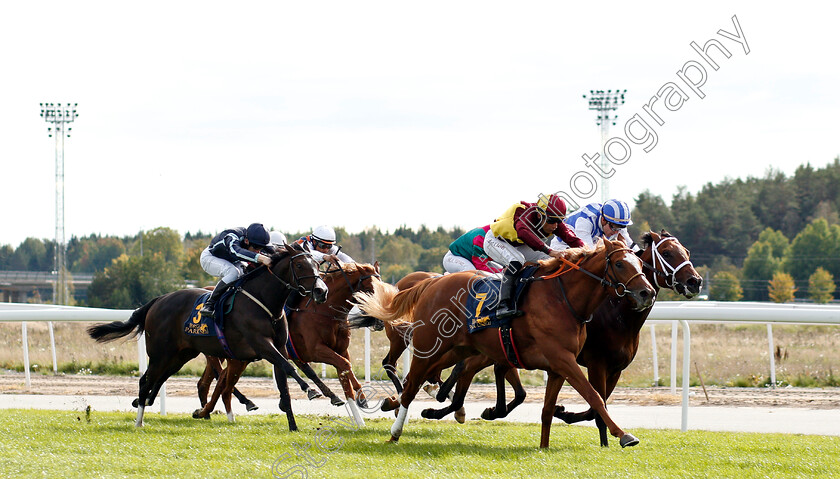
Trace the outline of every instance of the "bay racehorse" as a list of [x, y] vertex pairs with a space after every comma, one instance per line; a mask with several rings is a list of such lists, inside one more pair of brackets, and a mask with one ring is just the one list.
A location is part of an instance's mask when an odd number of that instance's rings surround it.
[[[308, 362], [319, 362], [329, 364], [335, 367], [346, 398], [351, 401], [350, 406], [358, 423], [362, 422], [361, 415], [356, 408], [356, 402], [363, 407], [367, 406], [361, 385], [352, 371], [349, 353], [350, 331], [346, 319], [351, 306], [350, 302], [356, 292], [373, 293], [375, 284], [380, 282], [378, 261], [375, 265], [356, 263], [343, 263], [335, 270], [326, 272], [323, 279], [330, 292], [328, 300], [322, 304], [307, 301], [293, 307], [288, 307], [286, 312], [289, 327], [290, 347], [288, 353], [298, 365], [308, 368], [315, 377], [310, 376], [335, 405], [343, 404], [328, 387], [321, 382], [309, 366]], [[230, 415], [230, 397], [233, 387], [247, 364], [228, 360], [228, 366], [222, 374], [211, 399], [201, 410], [194, 413], [194, 417], [208, 417], [220, 395]]]
[[[577, 359], [578, 364], [587, 367], [589, 381], [605, 402], [613, 391], [622, 373], [632, 362], [638, 350], [640, 331], [651, 310], [635, 310], [631, 301], [626, 298], [610, 298], [596, 311], [591, 322], [587, 323], [587, 339]], [[658, 234], [651, 231], [641, 237], [645, 248], [640, 257], [645, 266], [646, 277], [657, 292], [662, 288], [671, 289], [689, 299], [700, 293], [702, 278], [691, 264], [689, 251], [676, 238], [663, 230]], [[593, 409], [577, 413], [567, 412], [561, 404], [555, 411], [555, 416], [569, 423], [595, 419], [599, 430], [601, 445], [608, 446], [605, 424]]]
[[[275, 344], [275, 320], [282, 317], [283, 304], [292, 290], [311, 296], [317, 302], [325, 302], [328, 289], [319, 275], [318, 266], [309, 252], [298, 246], [283, 245], [270, 257], [272, 265], [259, 267], [244, 276], [231, 311], [226, 314], [224, 331], [229, 350], [236, 359], [251, 360], [263, 358], [287, 372], [295, 370], [286, 360]], [[147, 353], [149, 357], [148, 368], [139, 381], [138, 413], [135, 426], [142, 427], [145, 407], [151, 405], [164, 382], [187, 362], [201, 353], [219, 357], [228, 356], [218, 338], [210, 336], [191, 336], [185, 334], [183, 325], [200, 296], [206, 293], [205, 289], [194, 288], [180, 290], [157, 297], [136, 310], [126, 322], [117, 321], [91, 327], [87, 330], [91, 337], [99, 342], [106, 342], [130, 335], [145, 332]], [[276, 380], [286, 412], [290, 430], [297, 430], [291, 407], [286, 374], [277, 374]]]
[[[511, 343], [517, 352], [517, 362], [526, 369], [542, 369], [549, 373], [542, 413], [540, 447], [545, 448], [549, 445], [550, 429], [558, 393], [567, 380], [603, 418], [613, 436], [619, 437], [622, 447], [638, 444], [638, 439], [622, 430], [609, 416], [602, 399], [587, 380], [575, 360], [585, 340], [585, 321], [608, 296], [629, 296], [639, 310], [647, 308], [653, 303], [654, 292], [641, 270], [641, 261], [622, 243], [607, 240], [596, 249], [568, 249], [562, 259], [542, 260], [534, 276], [546, 280], [533, 282], [520, 308], [524, 315], [512, 321]], [[401, 397], [398, 416], [391, 429], [391, 443], [399, 440], [406, 421], [408, 408], [425, 379], [471, 355], [484, 354], [500, 365], [510, 361], [500, 340], [500, 329], [488, 328], [469, 334], [467, 324], [466, 302], [475, 281], [481, 278], [470, 271], [423, 281], [409, 289], [396, 293], [391, 289], [380, 288], [373, 296], [356, 295], [364, 312], [387, 323], [402, 321], [405, 316], [411, 324], [414, 354]]]

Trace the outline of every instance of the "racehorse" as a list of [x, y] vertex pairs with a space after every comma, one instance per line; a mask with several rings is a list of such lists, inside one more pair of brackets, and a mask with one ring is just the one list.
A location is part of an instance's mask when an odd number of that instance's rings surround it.
[[[638, 444], [638, 439], [622, 430], [609, 416], [602, 399], [587, 380], [575, 359], [585, 340], [587, 319], [608, 296], [627, 296], [633, 300], [637, 309], [644, 309], [652, 306], [654, 291], [642, 272], [640, 260], [621, 242], [607, 240], [596, 249], [568, 249], [562, 259], [542, 260], [534, 276], [545, 280], [532, 282], [520, 308], [524, 315], [512, 321], [511, 343], [517, 353], [516, 360], [523, 368], [546, 370], [548, 374], [544, 405], [542, 410], [540, 448], [548, 448], [550, 430], [558, 392], [567, 380], [603, 418], [613, 436], [619, 437], [622, 448]], [[497, 364], [511, 361], [500, 342], [500, 329], [488, 328], [468, 334], [466, 303], [473, 282], [481, 278], [470, 271], [423, 281], [411, 288], [395, 294], [392, 290], [380, 289], [373, 296], [357, 295], [362, 311], [387, 323], [398, 322], [405, 316], [412, 324], [414, 354], [401, 397], [398, 416], [391, 430], [390, 442], [398, 441], [404, 427], [408, 409], [424, 380], [470, 355], [479, 353], [488, 356]], [[603, 272], [600, 276], [592, 271]]]
[[[578, 364], [587, 367], [589, 381], [604, 401], [608, 400], [622, 373], [632, 362], [638, 350], [640, 331], [651, 310], [635, 311], [631, 301], [625, 298], [610, 298], [595, 313], [591, 322], [587, 323], [587, 338], [577, 359]], [[689, 251], [676, 238], [664, 230], [659, 234], [652, 232], [645, 233], [642, 238], [645, 248], [640, 257], [645, 266], [646, 277], [657, 292], [663, 287], [673, 290], [689, 299], [699, 294], [702, 284], [702, 278], [691, 264]], [[577, 413], [567, 412], [561, 404], [555, 411], [555, 416], [569, 424], [594, 419], [599, 430], [601, 445], [608, 446], [605, 424], [592, 408], [584, 412]]]
[[[582, 350], [577, 359], [578, 364], [587, 367], [590, 383], [606, 402], [622, 372], [632, 362], [638, 349], [640, 330], [651, 310], [634, 311], [632, 302], [625, 298], [610, 298], [598, 309], [586, 326], [587, 336]], [[645, 270], [646, 277], [657, 292], [662, 287], [666, 287], [690, 299], [699, 293], [702, 281], [689, 259], [689, 252], [676, 239], [664, 230], [659, 234], [650, 231], [641, 237], [646, 248], [638, 253]], [[506, 416], [524, 397], [525, 392], [521, 385], [516, 369], [505, 365], [496, 365], [497, 403], [494, 408], [487, 408], [482, 414], [482, 418], [490, 420]], [[474, 375], [483, 368], [492, 365], [492, 360], [483, 356], [473, 356], [467, 360], [458, 377], [454, 373], [441, 387], [438, 395], [446, 394], [457, 380], [457, 387], [454, 397], [464, 397]], [[593, 409], [580, 413], [566, 412], [562, 405], [555, 408], [555, 416], [569, 423], [595, 419], [599, 429], [601, 446], [608, 446], [605, 425]], [[424, 418], [439, 419], [451, 412], [451, 407], [437, 410], [431, 409], [422, 412]], [[505, 406], [503, 375], [513, 387], [516, 395], [513, 401]]]
[[[327, 287], [319, 275], [318, 266], [309, 253], [299, 246], [283, 245], [270, 255], [271, 265], [259, 267], [244, 276], [231, 310], [225, 317], [225, 334], [228, 348], [224, 348], [218, 338], [207, 336], [189, 336], [185, 334], [183, 325], [198, 298], [207, 291], [197, 288], [180, 290], [157, 297], [136, 310], [126, 322], [117, 321], [91, 327], [87, 330], [91, 337], [99, 342], [106, 342], [133, 334], [146, 333], [146, 347], [149, 358], [148, 368], [139, 381], [138, 415], [134, 426], [143, 427], [144, 408], [151, 405], [164, 382], [187, 362], [201, 353], [218, 357], [227, 356], [225, 349], [229, 350], [235, 358], [248, 361], [263, 358], [286, 371], [295, 372], [275, 345], [275, 320], [282, 317], [282, 307], [291, 290], [310, 296], [317, 302], [324, 302], [327, 297]], [[286, 374], [276, 374], [276, 380], [291, 431], [297, 429], [291, 407]]]
[[[306, 363], [319, 362], [330, 364], [335, 367], [346, 398], [351, 401], [357, 401], [360, 406], [365, 407], [366, 403], [362, 387], [353, 373], [348, 351], [350, 338], [350, 332], [346, 320], [350, 301], [356, 292], [373, 292], [375, 283], [380, 282], [378, 262], [373, 265], [368, 264], [350, 263], [342, 264], [339, 269], [325, 273], [324, 280], [330, 292], [328, 301], [322, 304], [309, 302], [296, 307], [290, 307], [287, 312], [291, 350], [289, 354], [296, 359], [297, 363], [310, 369]], [[207, 417], [215, 406], [217, 399], [221, 395], [227, 410], [230, 415], [230, 397], [233, 387], [247, 364], [228, 361], [228, 366], [223, 373], [225, 381], [220, 377], [212, 398], [201, 410], [194, 413], [193, 417]], [[334, 405], [344, 404], [317, 377], [313, 372], [317, 385], [331, 400]], [[361, 416], [355, 408], [355, 404], [350, 402], [357, 422], [361, 422]]]

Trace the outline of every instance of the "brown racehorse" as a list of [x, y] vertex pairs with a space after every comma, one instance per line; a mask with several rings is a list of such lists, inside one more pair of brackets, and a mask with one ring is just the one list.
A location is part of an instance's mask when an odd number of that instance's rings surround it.
[[[596, 312], [591, 322], [587, 324], [587, 338], [583, 348], [577, 359], [578, 364], [587, 367], [589, 381], [605, 402], [614, 389], [622, 373], [632, 362], [638, 350], [640, 331], [651, 310], [638, 311], [633, 309], [631, 302], [624, 298], [607, 300]], [[662, 287], [668, 288], [691, 299], [701, 291], [702, 279], [690, 262], [688, 250], [673, 236], [663, 230], [660, 235], [650, 231], [641, 237], [646, 247], [640, 257], [646, 267], [646, 276], [657, 292]], [[565, 412], [563, 405], [556, 407], [555, 416], [569, 423], [595, 419], [599, 429], [601, 445], [608, 446], [605, 425], [593, 409], [579, 413]]]
[[[243, 360], [265, 359], [288, 372], [294, 370], [275, 345], [275, 318], [282, 318], [282, 307], [289, 293], [294, 290], [313, 297], [317, 302], [325, 302], [328, 289], [319, 275], [317, 264], [308, 252], [299, 247], [284, 246], [271, 256], [271, 266], [257, 268], [245, 276], [232, 308], [225, 318], [225, 334], [229, 349], [236, 358]], [[189, 336], [185, 334], [183, 325], [198, 298], [207, 290], [195, 288], [181, 290], [158, 297], [136, 310], [126, 322], [117, 321], [91, 327], [87, 333], [100, 343], [145, 331], [149, 364], [139, 383], [138, 413], [135, 426], [142, 427], [145, 407], [151, 405], [164, 382], [187, 362], [201, 353], [213, 356], [226, 356], [223, 346], [216, 337]], [[286, 374], [277, 374], [276, 379], [291, 431], [297, 429], [291, 407]]]
[[[622, 447], [638, 444], [638, 439], [622, 430], [609, 416], [602, 399], [587, 380], [575, 361], [586, 336], [585, 321], [609, 295], [629, 296], [639, 309], [649, 308], [653, 301], [654, 292], [641, 270], [642, 266], [638, 258], [620, 242], [606, 241], [596, 249], [569, 249], [563, 258], [541, 261], [535, 276], [546, 280], [533, 282], [520, 308], [524, 315], [513, 321], [512, 340], [523, 368], [547, 370], [549, 376], [541, 419], [542, 424], [540, 447], [548, 447], [552, 420], [558, 394], [564, 382], [568, 381], [603, 418], [613, 436], [619, 437]], [[472, 354], [484, 354], [500, 365], [509, 362], [500, 341], [498, 328], [488, 328], [469, 334], [464, 306], [473, 284], [478, 278], [474, 273], [464, 272], [424, 281], [409, 289], [398, 293], [391, 289], [380, 288], [373, 296], [356, 295], [365, 313], [388, 323], [408, 317], [411, 323], [414, 354], [401, 398], [398, 417], [391, 429], [391, 442], [398, 441], [406, 421], [408, 409], [424, 380]]]
[[[632, 362], [638, 349], [640, 329], [651, 310], [634, 311], [632, 302], [625, 298], [612, 298], [602, 304], [593, 316], [593, 320], [586, 325], [587, 337], [582, 350], [577, 359], [578, 364], [587, 367], [590, 382], [605, 402], [613, 390], [622, 372]], [[646, 248], [638, 253], [645, 269], [646, 277], [657, 292], [663, 286], [690, 298], [699, 293], [702, 281], [689, 259], [689, 253], [676, 238], [663, 230], [660, 235], [649, 231], [641, 238]], [[484, 411], [481, 418], [490, 420], [506, 416], [524, 397], [525, 392], [519, 381], [517, 370], [506, 365], [496, 365], [497, 405]], [[493, 364], [492, 360], [484, 356], [473, 356], [467, 360], [459, 378], [452, 374], [441, 388], [439, 394], [445, 394], [458, 381], [455, 397], [465, 395], [473, 376], [482, 369]], [[605, 426], [593, 409], [580, 413], [566, 412], [562, 405], [556, 408], [555, 416], [569, 423], [595, 419], [600, 431], [601, 445], [608, 446]], [[504, 385], [499, 374], [506, 374], [506, 378], [513, 387], [516, 395], [513, 401], [505, 406]], [[448, 408], [437, 410], [425, 410], [422, 417], [439, 419], [451, 412]]]
[[[288, 315], [289, 332], [294, 350], [302, 364], [310, 362], [321, 362], [333, 365], [336, 369], [346, 397], [352, 401], [358, 401], [361, 406], [365, 406], [365, 400], [361, 385], [353, 374], [348, 352], [350, 333], [346, 319], [353, 294], [357, 292], [373, 292], [375, 284], [379, 282], [379, 265], [348, 263], [342, 265], [339, 270], [327, 273], [324, 277], [324, 281], [330, 291], [329, 300], [323, 304], [308, 302], [291, 309]], [[215, 407], [217, 400], [221, 396], [230, 417], [230, 397], [233, 389], [247, 363], [228, 361], [228, 366], [220, 376], [212, 397], [202, 409], [195, 412], [194, 417], [207, 417]], [[321, 388], [334, 404], [344, 404], [325, 385]]]

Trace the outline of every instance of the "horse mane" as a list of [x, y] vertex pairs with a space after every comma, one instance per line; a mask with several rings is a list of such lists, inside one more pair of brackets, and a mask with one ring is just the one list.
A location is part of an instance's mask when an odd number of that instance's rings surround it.
[[[597, 246], [593, 248], [587, 246], [567, 249], [562, 251], [564, 259], [571, 262], [576, 263], [580, 260], [582, 261], [604, 250], [606, 246], [604, 242], [600, 242]], [[563, 264], [562, 260], [555, 258], [551, 258], [549, 259], [541, 260], [539, 261], [541, 268], [556, 269], [560, 268]]]
[[[643, 249], [647, 249], [649, 247], [653, 245], [652, 231], [647, 231], [649, 232], [644, 233], [641, 239], [643, 243], [644, 247]], [[663, 228], [660, 233], [660, 237], [673, 237], [670, 233]]]

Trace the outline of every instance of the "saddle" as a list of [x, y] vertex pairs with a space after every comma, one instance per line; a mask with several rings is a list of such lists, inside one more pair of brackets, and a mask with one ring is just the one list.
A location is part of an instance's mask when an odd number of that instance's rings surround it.
[[224, 335], [224, 326], [225, 314], [229, 313], [232, 309], [235, 295], [243, 281], [242, 277], [224, 292], [218, 302], [217, 316], [213, 318], [205, 317], [199, 313], [206, 301], [210, 297], [211, 292], [204, 293], [197, 298], [191, 311], [184, 324], [184, 331], [187, 336], [216, 336], [219, 340], [226, 354], [231, 358], [235, 358], [230, 350]]
[[[498, 320], [496, 316], [496, 309], [498, 305], [498, 297], [502, 279], [498, 276], [489, 276], [477, 280], [471, 284], [471, 290], [466, 303], [466, 311], [469, 333], [473, 333], [489, 327], [501, 327], [510, 323], [513, 318]], [[530, 282], [526, 280], [532, 276], [538, 268], [538, 264], [524, 268], [515, 286], [513, 297], [514, 304], [520, 304]]]

